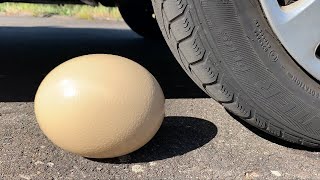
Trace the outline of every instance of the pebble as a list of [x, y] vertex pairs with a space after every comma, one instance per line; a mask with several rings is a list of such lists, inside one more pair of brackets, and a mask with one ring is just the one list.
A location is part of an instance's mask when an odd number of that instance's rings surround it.
[[279, 177], [281, 176], [281, 173], [279, 171], [275, 171], [271, 170], [271, 173], [276, 176]]
[[36, 161], [34, 164], [36, 165], [43, 164], [45, 164], [41, 161]]
[[253, 171], [248, 171], [250, 172], [246, 172], [245, 175], [245, 179], [251, 179], [258, 178], [259, 177], [259, 173], [258, 175], [257, 173]]
[[144, 170], [143, 166], [139, 165], [133, 165], [132, 168], [131, 168], [133, 172], [137, 173], [144, 172]]
[[26, 180], [31, 180], [31, 177], [27, 175], [19, 174], [19, 177]]
[[158, 163], [154, 162], [150, 162], [149, 164], [150, 166], [154, 166]]
[[50, 162], [46, 164], [50, 167], [53, 167], [54, 165], [54, 163]]

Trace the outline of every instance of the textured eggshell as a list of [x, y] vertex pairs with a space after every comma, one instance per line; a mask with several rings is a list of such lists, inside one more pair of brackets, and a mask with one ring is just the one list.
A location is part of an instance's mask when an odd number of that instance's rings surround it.
[[96, 54], [78, 57], [68, 61], [60, 65], [50, 72], [45, 78], [38, 89], [35, 99], [35, 112], [37, 120], [41, 129], [48, 138], [55, 144], [63, 149], [86, 157], [95, 158], [109, 158], [124, 155], [134, 151], [146, 144], [155, 134], [159, 128], [163, 120], [164, 114], [164, 96], [161, 87], [153, 76], [144, 68], [138, 64], [128, 59], [122, 57], [111, 55]]

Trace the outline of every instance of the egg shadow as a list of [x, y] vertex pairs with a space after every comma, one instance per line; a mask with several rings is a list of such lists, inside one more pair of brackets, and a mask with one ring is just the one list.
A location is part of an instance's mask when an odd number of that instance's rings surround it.
[[181, 155], [185, 154], [191, 151], [201, 147], [211, 141], [216, 135], [218, 130], [216, 126], [212, 122], [202, 119], [191, 117], [181, 117], [171, 116], [165, 118], [162, 125], [157, 133], [150, 142], [138, 150], [128, 155], [116, 158], [106, 159], [95, 159], [89, 158], [91, 160], [103, 163], [121, 164], [132, 163], [148, 162], [170, 158]]

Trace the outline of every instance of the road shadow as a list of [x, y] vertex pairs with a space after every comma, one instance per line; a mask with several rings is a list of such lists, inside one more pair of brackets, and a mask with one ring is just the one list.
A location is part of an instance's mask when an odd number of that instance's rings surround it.
[[245, 121], [235, 115], [231, 112], [227, 110], [227, 111], [229, 114], [231, 116], [241, 124], [247, 128], [249, 130], [258, 136], [271, 142], [279, 145], [282, 146], [293, 149], [302, 150], [312, 152], [320, 152], [320, 149], [316, 148], [307, 147], [293, 143], [280, 139], [272, 135], [267, 133], [262, 130], [251, 125]]
[[72, 58], [82, 55], [100, 53], [119, 55], [134, 60], [149, 70], [156, 78], [162, 87], [167, 98], [203, 98], [208, 96], [200, 90], [184, 72], [175, 59], [167, 46], [163, 40], [150, 40], [144, 39], [134, 33], [133, 31], [124, 29], [80, 28], [48, 27], [0, 27], [0, 37], [1, 41], [0, 46], [1, 51], [0, 66], [0, 102], [28, 102], [33, 101], [37, 88], [45, 75], [58, 65]]
[[107, 159], [89, 159], [91, 160], [103, 163], [112, 163], [116, 164], [129, 163], [133, 163], [148, 162], [170, 158], [184, 154], [201, 147], [206, 144], [213, 139], [216, 135], [218, 131], [217, 127], [211, 122], [206, 120], [197, 118], [189, 117], [177, 117], [171, 116], [165, 118], [163, 123], [161, 127], [153, 139], [143, 147], [136, 151], [128, 155], [117, 158]]

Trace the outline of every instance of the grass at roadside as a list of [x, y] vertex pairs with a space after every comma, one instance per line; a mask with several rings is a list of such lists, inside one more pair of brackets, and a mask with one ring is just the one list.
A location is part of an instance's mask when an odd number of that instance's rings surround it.
[[104, 6], [93, 7], [84, 5], [48, 5], [38, 4], [16, 3], [0, 3], [0, 13], [3, 13], [7, 15], [26, 15], [35, 16], [39, 17], [56, 15], [65, 16], [70, 16], [79, 18], [84, 19], [109, 19], [118, 20], [122, 18], [117, 8], [104, 7]]

